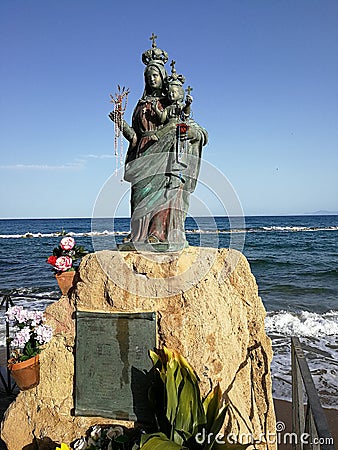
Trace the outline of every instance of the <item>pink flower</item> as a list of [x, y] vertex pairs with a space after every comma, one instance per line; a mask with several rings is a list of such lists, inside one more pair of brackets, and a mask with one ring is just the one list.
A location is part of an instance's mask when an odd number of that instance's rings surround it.
[[6, 311], [7, 320], [10, 321], [14, 321], [17, 323], [21, 324], [25, 324], [29, 318], [27, 310], [24, 310], [22, 306], [14, 306], [10, 308], [9, 308], [7, 312]]
[[53, 330], [50, 326], [46, 325], [40, 325], [36, 327], [34, 331], [35, 331], [36, 338], [40, 345], [42, 345], [48, 343], [52, 337], [53, 331]]
[[29, 341], [31, 336], [30, 330], [31, 329], [27, 326], [23, 328], [16, 333], [13, 339], [13, 346], [16, 347], [23, 348], [25, 344]]
[[43, 316], [43, 312], [41, 311], [28, 311], [28, 319], [31, 320], [31, 325], [33, 326], [37, 326], [41, 324], [42, 324], [44, 318]]
[[74, 238], [67, 236], [63, 238], [62, 238], [60, 242], [60, 247], [64, 250], [70, 250], [74, 248], [75, 242]]
[[68, 256], [62, 256], [58, 257], [55, 263], [55, 268], [58, 270], [63, 272], [66, 271], [72, 267], [72, 258]]

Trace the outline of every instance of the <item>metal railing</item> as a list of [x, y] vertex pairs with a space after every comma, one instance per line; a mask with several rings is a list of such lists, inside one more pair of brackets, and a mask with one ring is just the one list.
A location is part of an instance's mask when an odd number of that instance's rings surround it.
[[[330, 432], [325, 413], [322, 407], [307, 363], [305, 357], [299, 338], [292, 336], [291, 341], [292, 383], [292, 431], [297, 436], [297, 440], [293, 444], [293, 450], [315, 450], [319, 449], [326, 450], [335, 450], [334, 441]], [[305, 391], [307, 402], [305, 409], [304, 407], [304, 391]]]
[[[0, 308], [4, 308], [6, 313], [10, 307], [14, 306], [13, 298], [26, 298], [48, 300], [59, 300], [59, 297], [48, 297], [35, 295], [23, 294], [18, 294], [14, 292], [9, 294], [1, 294], [0, 292], [0, 297], [2, 297], [2, 300], [0, 304]], [[12, 395], [16, 385], [13, 381], [11, 377], [9, 369], [6, 364], [6, 377], [0, 370], [0, 380], [4, 388], [7, 395]], [[10, 359], [11, 353], [9, 337], [10, 337], [10, 329], [9, 324], [6, 320], [6, 328], [5, 332], [6, 340], [6, 358], [7, 362]]]

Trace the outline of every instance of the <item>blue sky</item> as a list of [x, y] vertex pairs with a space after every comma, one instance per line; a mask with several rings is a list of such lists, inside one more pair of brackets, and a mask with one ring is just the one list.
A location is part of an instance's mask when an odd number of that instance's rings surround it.
[[[194, 0], [164, 2], [64, 0], [1, 0], [0, 5], [1, 92], [0, 125], [1, 162], [0, 167], [0, 217], [90, 217], [100, 191], [114, 171], [113, 126], [106, 116], [110, 110], [109, 94], [115, 92], [118, 83], [130, 88], [126, 118], [129, 122], [132, 111], [143, 90], [142, 52], [152, 46], [149, 38], [152, 32], [158, 35], [157, 45], [168, 52], [170, 60], [175, 58], [177, 71], [184, 74], [189, 85], [193, 86], [193, 118], [209, 131], [209, 144], [205, 147], [203, 157], [208, 163], [217, 167], [230, 182], [242, 205], [245, 214], [298, 214], [321, 210], [338, 211], [338, 0]], [[127, 202], [120, 215], [129, 215]], [[118, 177], [115, 177], [116, 193], [120, 190]], [[213, 214], [223, 213], [215, 206]]]

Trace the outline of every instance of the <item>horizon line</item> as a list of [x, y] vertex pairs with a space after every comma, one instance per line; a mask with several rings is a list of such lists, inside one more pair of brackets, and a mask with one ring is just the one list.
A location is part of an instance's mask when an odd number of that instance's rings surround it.
[[[260, 214], [243, 214], [244, 217], [276, 217], [299, 216], [323, 216], [338, 215], [338, 211], [317, 211], [319, 212], [301, 213], [284, 213], [274, 214], [270, 213]], [[63, 217], [4, 217], [0, 218], [0, 220], [60, 220], [65, 219], [70, 220], [87, 219], [91, 220], [94, 218], [87, 216], [65, 216]], [[114, 217], [104, 216], [96, 217], [94, 219], [130, 219], [130, 216], [118, 216]], [[229, 216], [221, 215], [214, 215], [213, 218], [222, 217], [243, 217], [238, 215]], [[210, 216], [197, 215], [193, 217], [205, 218]]]

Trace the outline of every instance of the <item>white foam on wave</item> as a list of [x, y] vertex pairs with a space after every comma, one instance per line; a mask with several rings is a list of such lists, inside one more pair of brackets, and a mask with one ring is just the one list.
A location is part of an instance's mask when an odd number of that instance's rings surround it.
[[320, 227], [316, 227], [296, 226], [268, 226], [270, 227], [265, 226], [267, 227], [263, 227], [260, 229], [265, 231], [292, 232], [302, 232], [307, 231], [305, 232], [326, 231], [336, 231], [338, 230], [338, 226]]
[[316, 387], [323, 406], [338, 409], [338, 311], [330, 311], [322, 314], [303, 311], [297, 313], [285, 311], [268, 312], [266, 319], [266, 333], [271, 337], [274, 355], [271, 368], [273, 383], [273, 393], [275, 398], [291, 400], [291, 336], [299, 337]]
[[[327, 336], [321, 339], [306, 337], [299, 338], [316, 388], [321, 402], [324, 407], [333, 408], [338, 409], [338, 349], [336, 336]], [[291, 401], [292, 393], [291, 362], [291, 341], [289, 337], [282, 337], [270, 336], [272, 340], [273, 356], [271, 367], [273, 390], [273, 396], [276, 398]]]
[[286, 311], [281, 311], [277, 312], [268, 312], [265, 322], [266, 330], [268, 334], [275, 334], [287, 336], [310, 337], [321, 338], [319, 337], [338, 335], [338, 311], [331, 311], [321, 314], [312, 312], [302, 311], [298, 313], [299, 314]]
[[[199, 229], [186, 229], [186, 234], [218, 234], [241, 233], [246, 233], [279, 232], [306, 232], [329, 231], [338, 231], [338, 226], [322, 227], [289, 226], [272, 226], [268, 227], [249, 228], [243, 229], [244, 228], [221, 229], [211, 229], [207, 230]], [[60, 232], [46, 233], [31, 233], [29, 231], [23, 234], [1, 234], [0, 239], [36, 238], [53, 237], [60, 237]], [[87, 232], [68, 232], [67, 234], [74, 237], [93, 236], [105, 236], [128, 235], [130, 231], [110, 231], [106, 230], [102, 231], [95, 231], [94, 230]]]

